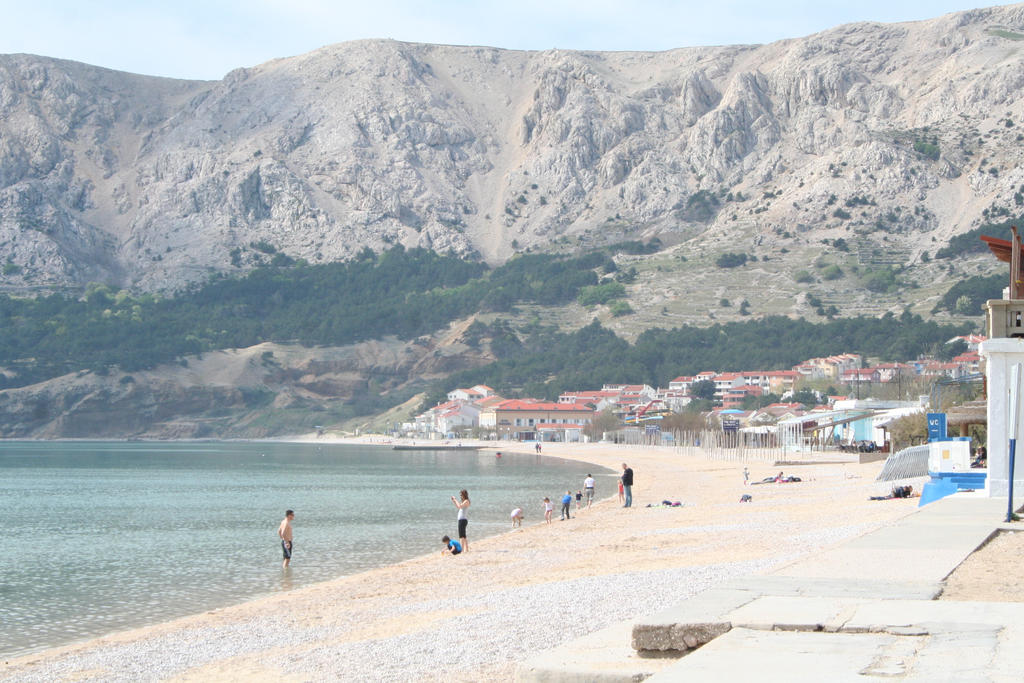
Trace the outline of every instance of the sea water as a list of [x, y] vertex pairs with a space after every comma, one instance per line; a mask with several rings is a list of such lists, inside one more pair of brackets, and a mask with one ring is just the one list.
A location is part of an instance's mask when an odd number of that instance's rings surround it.
[[[541, 518], [544, 495], [557, 502], [567, 489], [578, 490], [588, 471], [598, 477], [598, 494], [613, 492], [613, 474], [585, 464], [541, 456], [469, 451], [394, 451], [387, 447], [274, 443], [0, 442], [0, 498], [4, 543], [0, 558], [0, 656], [8, 657], [223, 606], [441, 550], [441, 535], [457, 536], [456, 513], [450, 497], [465, 487], [470, 494], [468, 541], [510, 529], [510, 510], [522, 505], [528, 524]], [[277, 529], [286, 509], [295, 509], [293, 557], [290, 570], [284, 572]]]

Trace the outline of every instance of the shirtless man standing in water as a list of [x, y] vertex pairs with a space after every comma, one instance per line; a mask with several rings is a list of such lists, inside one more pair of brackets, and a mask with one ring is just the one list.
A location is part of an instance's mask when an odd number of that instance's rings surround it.
[[294, 510], [287, 510], [278, 530], [278, 534], [281, 539], [281, 544], [284, 558], [282, 568], [287, 569], [289, 565], [291, 557], [293, 544], [293, 531], [291, 522], [294, 518]]

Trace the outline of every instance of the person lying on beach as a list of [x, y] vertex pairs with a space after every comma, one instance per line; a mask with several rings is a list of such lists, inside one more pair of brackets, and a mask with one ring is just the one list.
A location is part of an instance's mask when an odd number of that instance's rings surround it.
[[442, 537], [442, 542], [446, 544], [446, 548], [442, 551], [442, 555], [448, 554], [455, 555], [462, 553], [462, 545], [457, 541], [450, 538], [450, 537], [446, 535]]
[[785, 476], [781, 471], [779, 474], [773, 477], [767, 477], [760, 481], [756, 482], [751, 482], [750, 485], [756, 485], [768, 483], [785, 483], [800, 482], [803, 480], [796, 476]]
[[520, 507], [516, 507], [511, 513], [512, 527], [521, 527], [523, 518], [523, 511]]
[[888, 500], [900, 498], [916, 498], [922, 495], [919, 493], [914, 493], [912, 485], [908, 485], [904, 486], [894, 486], [890, 494], [886, 496], [873, 496], [868, 499], [872, 500]]

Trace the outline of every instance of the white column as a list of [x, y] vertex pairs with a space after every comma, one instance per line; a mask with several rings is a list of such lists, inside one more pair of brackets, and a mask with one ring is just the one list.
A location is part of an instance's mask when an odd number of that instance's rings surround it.
[[[1009, 402], [1011, 368], [1014, 363], [1024, 363], [1024, 338], [996, 338], [980, 343], [979, 352], [986, 362], [987, 398], [987, 449], [988, 471], [986, 487], [990, 497], [1006, 497], [1008, 493]], [[1018, 448], [1014, 480], [1014, 498], [1024, 500], [1024, 450]], [[1018, 434], [1024, 434], [1021, 421], [1018, 414]]]

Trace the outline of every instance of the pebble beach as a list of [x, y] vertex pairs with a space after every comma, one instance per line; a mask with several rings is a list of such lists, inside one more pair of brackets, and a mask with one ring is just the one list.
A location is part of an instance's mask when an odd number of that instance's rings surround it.
[[[617, 446], [602, 444], [545, 444], [544, 454], [620, 470], [623, 461], [635, 470], [634, 507], [623, 509], [614, 490], [597, 490], [597, 503], [565, 520], [544, 524], [541, 501], [522, 501], [526, 518], [522, 529], [475, 541], [470, 509], [469, 552], [453, 557], [434, 553], [366, 572], [284, 592], [242, 604], [6, 661], [0, 665], [0, 680], [21, 681], [399, 680], [512, 681], [517, 661], [608, 625], [652, 612], [735, 577], [760, 574], [913, 513], [917, 500], [868, 501], [869, 496], [887, 494], [890, 485], [874, 481], [883, 463], [814, 464], [783, 468], [802, 482], [744, 486], [741, 462], [711, 461], [679, 455], [670, 448]], [[779, 468], [748, 462], [752, 482], [776, 474]], [[294, 572], [301, 571], [302, 526], [297, 523]], [[552, 482], [552, 491], [583, 488], [581, 481]], [[645, 507], [663, 500], [681, 501], [682, 507]], [[750, 503], [738, 502], [745, 492], [754, 498]], [[530, 453], [530, 443], [517, 448]]]

